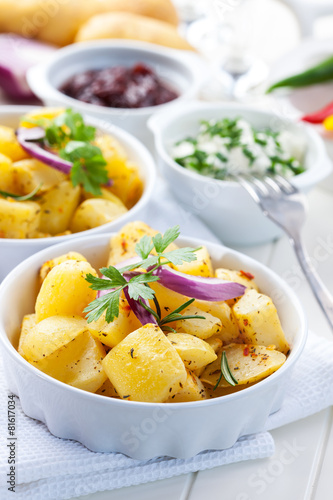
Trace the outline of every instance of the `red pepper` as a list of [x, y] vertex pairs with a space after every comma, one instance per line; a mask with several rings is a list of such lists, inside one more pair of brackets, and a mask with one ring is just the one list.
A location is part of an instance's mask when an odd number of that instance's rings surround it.
[[326, 106], [318, 111], [311, 114], [305, 115], [300, 119], [304, 121], [315, 124], [319, 124], [323, 122], [327, 117], [333, 114], [333, 102], [332, 102]]

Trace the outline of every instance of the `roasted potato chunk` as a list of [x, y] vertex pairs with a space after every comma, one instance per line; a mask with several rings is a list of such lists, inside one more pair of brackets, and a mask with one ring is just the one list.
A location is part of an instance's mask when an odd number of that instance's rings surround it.
[[157, 325], [147, 324], [130, 334], [110, 351], [102, 362], [104, 370], [121, 398], [136, 401], [163, 402], [170, 396], [177, 392], [186, 381], [187, 375], [184, 364], [177, 352]]
[[271, 298], [252, 289], [247, 291], [238, 301], [233, 307], [233, 311], [241, 333], [241, 338], [244, 343], [248, 343], [266, 346], [267, 347], [273, 345], [280, 351], [287, 354], [289, 350], [289, 345], [283, 332], [276, 308], [273, 303]]
[[[261, 346], [256, 345], [236, 344], [230, 344], [223, 348], [218, 357], [212, 364], [208, 365], [200, 377], [201, 381], [214, 387], [218, 381], [221, 371], [221, 360], [222, 352], [225, 352], [230, 370], [232, 374], [238, 382], [239, 385], [247, 385], [258, 381], [266, 377], [276, 371], [286, 361], [286, 356], [281, 352]], [[227, 381], [222, 377], [218, 387], [230, 387]]]
[[209, 313], [203, 311], [192, 304], [190, 306], [183, 310], [181, 314], [184, 316], [189, 316], [187, 315], [204, 317], [204, 319], [195, 318], [193, 319], [178, 320], [175, 324], [175, 328], [177, 331], [190, 334], [200, 338], [201, 339], [206, 339], [220, 332], [222, 328], [222, 324], [219, 319], [213, 316]]
[[97, 277], [97, 273], [88, 262], [71, 260], [67, 260], [55, 266], [48, 274], [44, 280], [36, 300], [35, 310], [36, 316], [38, 322], [50, 316], [61, 315], [67, 315], [84, 316], [84, 310], [86, 306], [96, 298], [96, 291], [92, 290], [85, 278], [89, 273]]
[[186, 367], [192, 371], [203, 367], [213, 362], [217, 357], [213, 348], [205, 341], [195, 336], [183, 333], [169, 333], [167, 337], [178, 353], [183, 361]]

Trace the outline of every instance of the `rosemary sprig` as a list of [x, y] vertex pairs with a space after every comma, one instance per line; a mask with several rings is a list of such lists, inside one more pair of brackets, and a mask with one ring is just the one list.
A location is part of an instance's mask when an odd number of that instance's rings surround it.
[[24, 195], [18, 195], [4, 191], [0, 190], [0, 195], [6, 198], [11, 198], [16, 200], [17, 201], [26, 201], [32, 199], [37, 193], [40, 189], [42, 185], [42, 183], [41, 183], [32, 191], [28, 194]]
[[215, 385], [213, 389], [214, 391], [217, 388], [223, 376], [227, 383], [228, 383], [233, 386], [238, 385], [238, 381], [237, 380], [233, 375], [230, 369], [227, 359], [226, 353], [227, 352], [223, 351], [221, 357], [221, 372], [216, 384]]

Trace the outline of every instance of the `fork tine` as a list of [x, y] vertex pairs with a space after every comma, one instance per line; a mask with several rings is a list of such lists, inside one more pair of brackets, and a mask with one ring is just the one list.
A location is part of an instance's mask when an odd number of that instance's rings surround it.
[[271, 181], [271, 186], [274, 182], [284, 193], [289, 194], [293, 194], [298, 192], [297, 188], [296, 188], [286, 179], [280, 175], [276, 174], [275, 173], [274, 177], [269, 177]]
[[258, 193], [257, 187], [251, 182], [247, 180], [242, 176], [236, 176], [238, 175], [234, 176], [235, 180], [237, 180], [253, 198], [256, 202], [256, 203], [260, 204], [260, 197]]

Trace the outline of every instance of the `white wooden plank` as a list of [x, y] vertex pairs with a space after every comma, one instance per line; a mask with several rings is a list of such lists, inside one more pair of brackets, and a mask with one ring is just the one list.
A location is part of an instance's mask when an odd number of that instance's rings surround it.
[[321, 468], [319, 477], [318, 477], [315, 485], [314, 490], [313, 500], [331, 500], [332, 496], [332, 475], [333, 453], [333, 409], [330, 409], [330, 432], [328, 433], [326, 447], [323, 452]]
[[112, 500], [156, 500], [158, 497], [158, 500], [186, 500], [188, 489], [189, 491], [189, 481], [191, 484], [193, 474], [189, 474], [144, 484], [110, 491], [99, 492], [94, 494], [87, 495], [80, 497], [80, 500], [108, 500], [112, 497]]
[[[220, 467], [198, 473], [191, 491], [190, 500], [201, 500], [208, 497], [215, 500], [281, 500], [281, 498], [296, 500], [308, 500], [311, 490], [325, 434], [328, 410], [324, 411], [306, 419], [272, 431], [276, 446], [276, 450], [274, 456], [270, 458], [243, 462]], [[317, 497], [321, 500], [328, 497]]]

